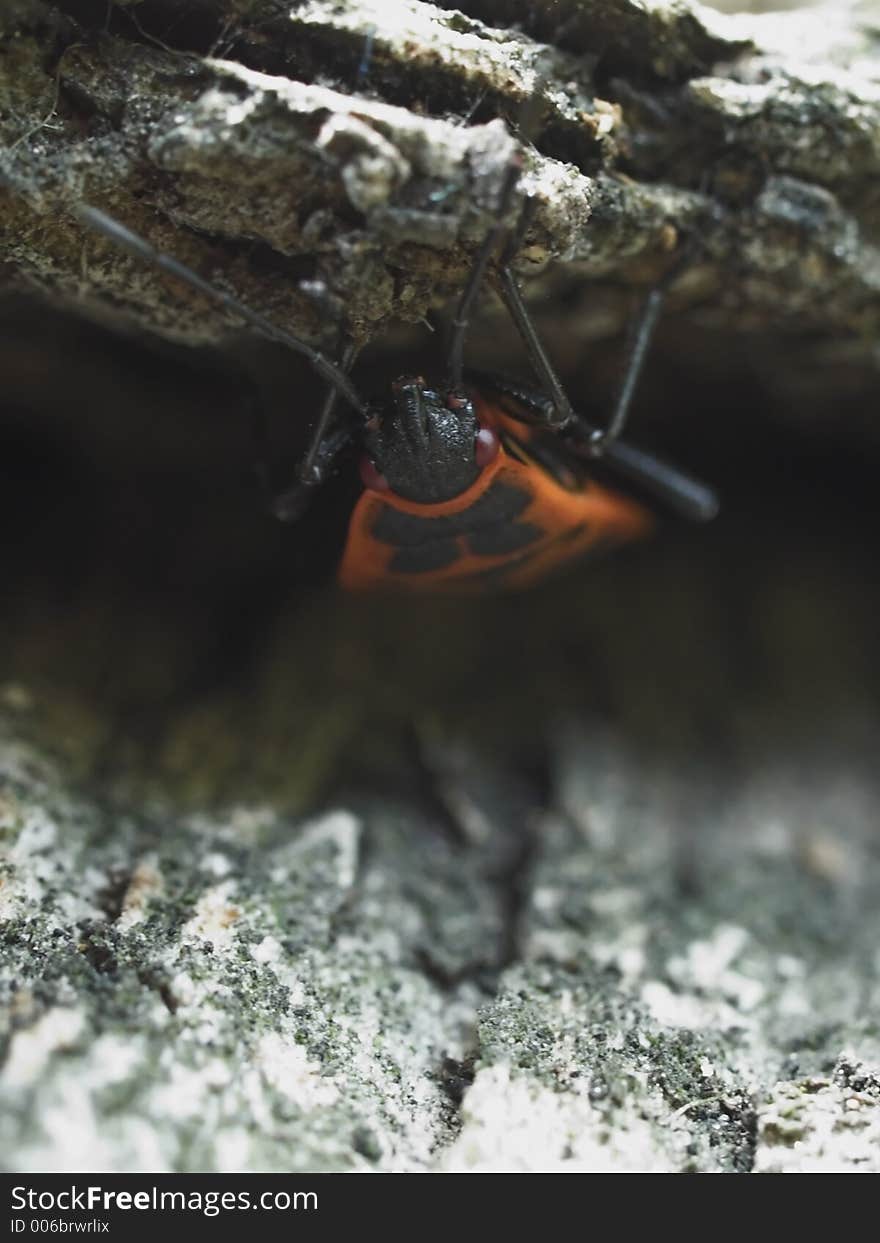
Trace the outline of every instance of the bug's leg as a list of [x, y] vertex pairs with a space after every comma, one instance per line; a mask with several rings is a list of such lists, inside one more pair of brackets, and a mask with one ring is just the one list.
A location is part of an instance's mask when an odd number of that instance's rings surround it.
[[[636, 486], [675, 514], [692, 521], [706, 521], [718, 514], [719, 502], [716, 493], [709, 487], [685, 472], [650, 453], [619, 440], [606, 443], [600, 457], [601, 464], [611, 474]], [[516, 381], [484, 373], [471, 373], [482, 391], [491, 393], [503, 411], [511, 417], [526, 424], [550, 427], [553, 410], [551, 398]], [[558, 442], [580, 457], [596, 461], [595, 437], [602, 434], [576, 413], [573, 423], [566, 428]]]
[[499, 292], [527, 349], [532, 365], [541, 381], [549, 399], [542, 405], [543, 415], [542, 422], [550, 429], [558, 431], [569, 426], [575, 418], [570, 402], [542, 344], [526, 307], [514, 273], [506, 263], [499, 269]]
[[[510, 263], [524, 232], [530, 213], [524, 210], [517, 233], [506, 248], [498, 274], [499, 292], [527, 350], [533, 367], [551, 401], [538, 408], [543, 414], [541, 421], [552, 430], [570, 429], [581, 443], [590, 447], [593, 456], [600, 457], [609, 445], [619, 437], [626, 423], [632, 401], [669, 288], [692, 260], [692, 246], [686, 246], [676, 261], [648, 293], [631, 329], [630, 342], [623, 378], [608, 424], [604, 429], [590, 427], [580, 416], [576, 415], [532, 322]], [[539, 411], [532, 406], [532, 415]]]
[[650, 289], [632, 323], [628, 350], [622, 380], [609, 421], [604, 429], [593, 430], [591, 438], [593, 452], [597, 456], [603, 456], [610, 444], [617, 440], [626, 424], [631, 404], [650, 348], [669, 288], [692, 260], [692, 246], [686, 246], [677, 259], [667, 271]]
[[447, 374], [450, 387], [457, 392], [463, 388], [463, 358], [464, 344], [472, 310], [490, 260], [506, 228], [504, 219], [509, 209], [520, 174], [520, 162], [519, 157], [512, 159], [506, 171], [493, 223], [489, 228], [477, 253], [453, 318], [447, 362]]
[[[479, 390], [491, 393], [504, 412], [520, 422], [549, 429], [559, 427], [553, 420], [557, 417], [552, 398], [542, 390], [538, 391], [527, 383], [493, 373], [469, 369], [468, 377]], [[574, 415], [579, 427], [582, 421], [580, 415]]]
[[[350, 443], [356, 432], [356, 426], [350, 419], [331, 427], [339, 392], [338, 388], [332, 384], [328, 389], [308, 447], [297, 468], [294, 483], [280, 494], [274, 495], [271, 501], [271, 510], [280, 521], [289, 522], [297, 520], [306, 509], [314, 492], [326, 479], [338, 454]], [[357, 357], [358, 348], [352, 341], [344, 348], [339, 368], [346, 375]]]
[[130, 230], [113, 217], [89, 205], [80, 203], [73, 206], [71, 212], [79, 222], [111, 240], [114, 244], [164, 273], [197, 290], [263, 335], [284, 345], [305, 357], [316, 372], [338, 391], [360, 415], [365, 415], [365, 405], [345, 374], [333, 363], [304, 340], [280, 328], [232, 295], [213, 285], [194, 270], [168, 254], [158, 250], [144, 238]]
[[306, 510], [315, 492], [328, 478], [336, 458], [352, 441], [358, 433], [354, 424], [342, 424], [325, 434], [317, 452], [313, 457], [308, 476], [299, 472], [296, 480], [287, 490], [273, 496], [271, 503], [271, 512], [278, 520], [289, 523], [298, 520]]
[[570, 402], [548, 355], [545, 350], [525, 305], [517, 279], [511, 267], [512, 259], [520, 247], [536, 206], [534, 198], [529, 197], [525, 201], [516, 230], [509, 239], [502, 256], [497, 275], [498, 292], [526, 348], [534, 371], [541, 381], [548, 400], [542, 403], [540, 421], [550, 429], [559, 431], [571, 424], [575, 418]]
[[604, 446], [601, 460], [614, 474], [639, 486], [657, 501], [685, 519], [700, 522], [709, 521], [717, 515], [720, 505], [718, 495], [712, 488], [654, 455], [622, 441], [611, 441]]
[[524, 213], [517, 233], [505, 249], [499, 272], [499, 292], [525, 345], [534, 368], [543, 383], [543, 392], [537, 394], [518, 382], [492, 376], [476, 376], [482, 386], [494, 391], [504, 412], [523, 422], [536, 424], [563, 435], [564, 440], [578, 456], [602, 460], [610, 471], [638, 486], [679, 515], [695, 521], [708, 521], [718, 512], [719, 500], [712, 489], [655, 456], [618, 441], [639, 379], [667, 291], [692, 259], [693, 244], [687, 245], [669, 270], [650, 291], [636, 320], [622, 386], [606, 429], [598, 429], [574, 412], [529, 316], [510, 262], [524, 232], [528, 217]]

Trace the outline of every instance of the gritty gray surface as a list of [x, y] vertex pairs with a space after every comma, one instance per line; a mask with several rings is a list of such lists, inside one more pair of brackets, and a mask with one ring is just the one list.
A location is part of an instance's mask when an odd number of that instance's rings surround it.
[[[849, 778], [834, 754], [787, 775], [770, 762], [696, 788], [687, 763], [647, 771], [619, 740], [569, 727], [558, 736], [552, 805], [495, 823], [471, 815], [472, 839], [452, 843], [420, 809], [387, 803], [340, 808], [302, 823], [255, 804], [180, 816], [157, 806], [113, 811], [72, 792], [53, 761], [16, 739], [16, 724], [37, 708], [7, 686], [3, 765], [3, 988], [5, 1043], [0, 1131], [7, 1166], [19, 1170], [415, 1170], [816, 1171], [880, 1169], [880, 1034], [877, 1027], [880, 859], [877, 783]], [[531, 851], [512, 881], [497, 861], [527, 824]]]

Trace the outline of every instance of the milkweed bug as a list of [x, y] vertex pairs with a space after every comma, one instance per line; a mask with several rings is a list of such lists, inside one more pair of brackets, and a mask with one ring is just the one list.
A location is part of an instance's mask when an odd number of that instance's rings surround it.
[[[364, 489], [352, 512], [338, 577], [342, 587], [354, 590], [388, 587], [422, 590], [496, 589], [526, 587], [574, 558], [641, 536], [649, 530], [656, 504], [697, 522], [712, 518], [719, 507], [713, 491], [672, 466], [619, 440], [667, 288], [682, 269], [680, 261], [650, 293], [636, 322], [625, 378], [606, 429], [590, 426], [572, 407], [527, 313], [511, 263], [528, 219], [528, 202], [497, 263], [497, 287], [544, 389], [540, 393], [496, 376], [463, 374], [463, 350], [471, 313], [488, 268], [503, 239], [519, 173], [519, 162], [510, 162], [493, 220], [477, 253], [453, 319], [444, 384], [434, 385], [411, 375], [396, 379], [384, 401], [364, 402], [347, 375], [357, 351], [349, 344], [339, 365], [224, 292], [94, 207], [81, 205], [73, 209], [79, 220], [130, 252], [213, 299], [262, 334], [302, 354], [329, 387], [294, 485], [272, 501], [274, 514], [287, 522], [301, 516], [314, 489], [323, 484], [339, 452], [356, 439], [363, 447], [360, 468]], [[336, 416], [337, 398], [343, 398], [355, 416]]]

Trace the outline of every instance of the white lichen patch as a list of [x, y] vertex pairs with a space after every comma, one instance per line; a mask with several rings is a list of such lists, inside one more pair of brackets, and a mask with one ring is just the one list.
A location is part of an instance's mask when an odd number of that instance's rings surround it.
[[636, 1116], [620, 1119], [614, 1134], [607, 1129], [602, 1114], [593, 1107], [586, 1096], [557, 1094], [526, 1077], [513, 1077], [505, 1066], [496, 1066], [479, 1072], [464, 1099], [462, 1132], [444, 1155], [441, 1169], [452, 1172], [548, 1172], [557, 1173], [664, 1172], [670, 1168], [670, 1157], [658, 1143], [658, 1134], [648, 1121]]
[[760, 981], [732, 968], [733, 964], [748, 946], [749, 936], [745, 929], [734, 925], [722, 925], [714, 929], [710, 937], [690, 943], [686, 956], [671, 958], [667, 965], [669, 977], [681, 985], [698, 990], [704, 994], [715, 995], [732, 1000], [740, 1012], [747, 1012], [755, 1008], [765, 996], [765, 985]]
[[320, 1064], [315, 1060], [310, 1059], [303, 1048], [277, 1032], [265, 1034], [259, 1041], [255, 1056], [256, 1063], [265, 1081], [284, 1097], [304, 1111], [312, 1110], [331, 1105], [339, 1096], [339, 1089], [334, 1082], [320, 1074]]
[[12, 1089], [28, 1087], [37, 1081], [44, 1072], [53, 1054], [71, 1049], [81, 1037], [86, 1025], [84, 1012], [77, 1009], [67, 1009], [58, 1007], [50, 1010], [32, 1025], [16, 1032], [12, 1038], [5, 1062], [0, 1073], [0, 1081], [5, 1086]]
[[48, 895], [52, 894], [55, 915], [59, 923], [69, 924], [81, 920], [102, 918], [102, 913], [95, 901], [98, 889], [107, 880], [103, 873], [87, 866], [80, 868], [75, 879], [68, 880], [66, 870], [58, 858], [58, 826], [56, 820], [36, 799], [24, 801], [7, 794], [5, 798], [5, 815], [11, 840], [0, 855], [0, 921], [21, 917], [45, 904]]
[[182, 941], [191, 940], [208, 941], [217, 949], [228, 949], [234, 944], [242, 914], [241, 907], [232, 900], [238, 886], [233, 879], [211, 887], [203, 893], [196, 904], [192, 918], [182, 927]]
[[715, 997], [707, 999], [688, 992], [676, 991], [663, 981], [650, 980], [644, 982], [639, 992], [640, 999], [654, 1022], [665, 1027], [690, 1031], [715, 1030], [738, 1026], [743, 1020], [735, 1007]]
[[163, 890], [163, 880], [155, 853], [151, 853], [139, 859], [132, 873], [125, 891], [119, 916], [117, 920], [117, 927], [125, 931], [130, 930], [145, 917], [152, 901], [160, 896]]
[[362, 823], [348, 811], [337, 811], [305, 826], [297, 836], [296, 854], [307, 855], [324, 847], [329, 847], [333, 854], [334, 879], [340, 890], [348, 890], [354, 882], [357, 870], [359, 846], [362, 833]]
[[758, 1111], [758, 1129], [754, 1168], [756, 1173], [832, 1173], [847, 1170], [854, 1172], [880, 1173], [880, 1080], [875, 1074], [872, 1094], [861, 1092], [828, 1079], [816, 1078], [778, 1083]]
[[649, 929], [644, 923], [634, 922], [628, 926], [624, 926], [613, 940], [597, 938], [591, 947], [590, 953], [595, 962], [605, 967], [612, 966], [616, 968], [624, 979], [633, 980], [641, 976], [646, 968], [647, 958], [645, 949], [649, 936]]

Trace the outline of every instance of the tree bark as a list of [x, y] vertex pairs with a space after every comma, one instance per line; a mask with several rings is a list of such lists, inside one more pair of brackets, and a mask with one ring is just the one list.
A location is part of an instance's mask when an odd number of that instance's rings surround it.
[[829, 337], [860, 339], [867, 357], [880, 317], [876, 184], [880, 154], [880, 88], [869, 6], [853, 2], [786, 14], [727, 16], [683, 3], [650, 6], [617, 0], [529, 5], [475, 0], [463, 12], [417, 3], [384, 6], [361, 2], [280, 5], [269, 0], [204, 0], [187, 8], [146, 0], [112, 7], [108, 17], [81, 4], [15, 3], [6, 14], [3, 237], [8, 273], [95, 305], [111, 301], [160, 333], [189, 341], [217, 339], [229, 318], [78, 228], [65, 208], [74, 200], [98, 205], [286, 327], [327, 343], [340, 328], [363, 341], [398, 321], [415, 321], [460, 289], [513, 151], [524, 152], [518, 198], [533, 197], [537, 207], [515, 262], [525, 278], [559, 260], [556, 287], [597, 277], [643, 281], [661, 272], [683, 237], [698, 245], [690, 293], [723, 324], [806, 327]]

